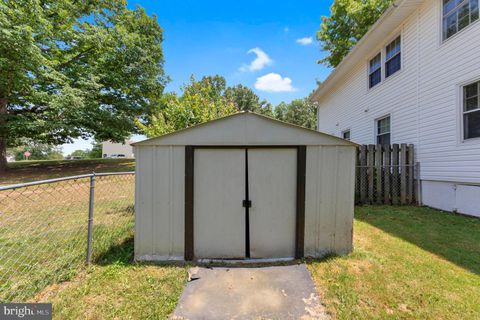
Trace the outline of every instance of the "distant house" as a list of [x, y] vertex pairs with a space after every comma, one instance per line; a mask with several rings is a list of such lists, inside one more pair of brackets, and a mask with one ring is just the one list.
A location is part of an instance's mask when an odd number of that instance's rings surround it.
[[134, 156], [133, 149], [131, 145], [134, 141], [129, 140], [122, 143], [115, 143], [108, 141], [102, 142], [102, 158], [133, 158]]
[[420, 163], [421, 194], [423, 203], [432, 207], [471, 215], [480, 216], [480, 29], [478, 0], [397, 0], [357, 44], [312, 96], [318, 103], [318, 129], [363, 144], [382, 144], [403, 143], [414, 144], [416, 160]]

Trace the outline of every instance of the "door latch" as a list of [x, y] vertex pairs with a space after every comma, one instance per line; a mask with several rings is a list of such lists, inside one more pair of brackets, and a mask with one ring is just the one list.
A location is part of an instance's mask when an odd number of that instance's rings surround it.
[[248, 207], [249, 209], [252, 205], [252, 204], [251, 200], [243, 200], [242, 205], [243, 203], [243, 207]]

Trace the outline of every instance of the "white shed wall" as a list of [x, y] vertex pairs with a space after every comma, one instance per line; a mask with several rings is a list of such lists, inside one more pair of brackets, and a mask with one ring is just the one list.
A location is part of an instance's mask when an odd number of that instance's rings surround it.
[[[460, 86], [480, 79], [480, 20], [474, 23], [443, 43], [441, 39], [441, 0], [427, 0], [395, 31], [389, 35], [385, 35], [384, 42], [371, 50], [371, 54], [358, 62], [341, 84], [319, 99], [318, 126], [320, 131], [340, 136], [343, 130], [350, 129], [352, 141], [362, 144], [375, 143], [375, 120], [387, 114], [391, 115], [392, 143], [411, 143], [415, 145], [417, 161], [421, 162], [421, 180], [440, 181], [480, 184], [480, 138], [462, 141], [461, 122]], [[367, 62], [398, 34], [402, 34], [402, 70], [387, 79], [372, 89], [368, 89]]]
[[[135, 260], [183, 260], [184, 250], [184, 186], [185, 146], [138, 146], [135, 151], [137, 156], [136, 169], [136, 187]], [[319, 257], [331, 252], [342, 254], [352, 251], [352, 237], [354, 202], [354, 184], [355, 146], [307, 146], [305, 212], [305, 256]]]
[[136, 149], [136, 181], [135, 204], [135, 260], [165, 260], [176, 259], [183, 260], [184, 252], [184, 198], [185, 148], [181, 146], [144, 146]]
[[354, 208], [355, 160], [355, 148], [348, 147], [322, 146], [307, 146], [306, 170], [305, 227], [305, 256], [319, 257], [332, 252], [340, 254], [349, 253], [352, 249], [353, 221]]

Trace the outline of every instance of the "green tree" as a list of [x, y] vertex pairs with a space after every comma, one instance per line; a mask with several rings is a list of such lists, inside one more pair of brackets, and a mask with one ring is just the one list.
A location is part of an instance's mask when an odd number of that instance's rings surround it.
[[307, 97], [303, 99], [298, 99], [294, 100], [289, 103], [283, 102], [276, 106], [274, 111], [276, 119], [293, 124], [307, 128], [312, 129], [316, 129], [316, 112], [317, 108], [315, 103], [311, 102]]
[[138, 125], [147, 136], [150, 137], [161, 135], [185, 128], [234, 113], [237, 111], [235, 104], [229, 98], [225, 96], [226, 87], [224, 78], [219, 76], [205, 77], [198, 81], [192, 76], [189, 83], [182, 87], [182, 95], [179, 96], [175, 93], [168, 93], [156, 100], [157, 104], [154, 111], [145, 119], [138, 119]]
[[22, 138], [31, 138], [39, 143], [62, 144], [78, 137], [94, 137], [101, 141], [109, 140], [122, 141], [135, 130], [135, 119], [150, 112], [152, 98], [161, 95], [167, 79], [163, 71], [162, 30], [155, 17], [149, 17], [142, 8], [127, 10], [125, 1], [93, 0], [84, 1], [70, 0], [26, 0], [6, 1], [0, 2], [0, 171], [6, 170], [6, 148], [19, 145]]
[[30, 153], [29, 160], [58, 160], [63, 159], [63, 155], [60, 147], [42, 143], [38, 143], [30, 140], [24, 140], [22, 145], [9, 149], [8, 152], [9, 154], [13, 155], [16, 161], [25, 160], [24, 154], [27, 150]]
[[102, 158], [102, 143], [96, 141], [96, 142], [93, 143], [92, 148], [89, 153], [88, 156], [89, 159], [95, 159]]
[[70, 156], [75, 157], [79, 157], [83, 159], [89, 158], [88, 157], [90, 150], [88, 149], [84, 150], [78, 149], [74, 151], [70, 154]]
[[329, 52], [328, 56], [318, 61], [332, 67], [336, 67], [348, 53], [350, 50], [363, 36], [368, 30], [378, 19], [385, 10], [392, 4], [393, 0], [335, 0], [330, 9], [332, 14], [329, 17], [323, 16], [320, 29], [317, 33], [317, 38], [321, 43], [323, 50]]
[[232, 100], [235, 105], [239, 111], [249, 111], [271, 116], [273, 115], [272, 110], [271, 104], [264, 100], [260, 101], [260, 98], [249, 88], [240, 84], [235, 86], [226, 88], [225, 94], [228, 99]]

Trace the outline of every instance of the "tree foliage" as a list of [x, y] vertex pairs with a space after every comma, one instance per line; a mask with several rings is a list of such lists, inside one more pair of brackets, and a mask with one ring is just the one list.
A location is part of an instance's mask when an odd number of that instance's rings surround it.
[[157, 104], [154, 111], [143, 121], [139, 120], [138, 125], [148, 137], [156, 136], [168, 133], [222, 117], [235, 113], [237, 109], [233, 101], [226, 96], [226, 83], [224, 78], [220, 76], [214, 76], [204, 77], [198, 81], [192, 76], [189, 83], [182, 87], [182, 95], [179, 96], [175, 93], [169, 93], [165, 94], [157, 100]]
[[269, 102], [262, 100], [248, 87], [241, 85], [227, 87], [225, 79], [221, 76], [207, 76], [198, 81], [192, 76], [189, 83], [182, 87], [182, 92], [180, 96], [175, 93], [166, 93], [156, 101], [156, 106], [153, 112], [145, 119], [138, 121], [138, 125], [149, 138], [175, 131], [241, 111], [247, 111], [259, 113], [282, 121], [313, 129], [316, 127], [316, 108], [314, 103], [310, 102], [308, 98], [294, 100], [289, 103], [282, 102], [274, 108]]
[[89, 153], [87, 158], [94, 159], [102, 158], [102, 143], [95, 141], [92, 146], [92, 148]]
[[77, 137], [94, 137], [100, 140], [122, 141], [135, 130], [135, 118], [149, 112], [152, 99], [161, 94], [167, 80], [163, 72], [162, 30], [154, 17], [149, 17], [142, 8], [127, 10], [125, 1], [93, 0], [84, 1], [68, 0], [17, 0], [13, 1], [1, 1], [0, 6], [0, 169], [4, 168], [5, 147], [19, 145], [22, 138], [30, 138], [40, 143], [57, 144], [68, 142]]
[[311, 102], [310, 102], [308, 98], [298, 99], [294, 100], [289, 103], [282, 102], [275, 107], [275, 118], [282, 121], [300, 126], [311, 129], [316, 129], [316, 104]]
[[368, 30], [378, 19], [385, 10], [392, 4], [393, 0], [335, 0], [330, 9], [332, 14], [329, 17], [323, 16], [320, 29], [317, 33], [317, 38], [321, 43], [323, 50], [327, 51], [328, 55], [319, 62], [335, 68], [349, 52], [350, 50], [363, 36]]
[[226, 94], [227, 98], [231, 100], [235, 105], [239, 111], [249, 111], [270, 116], [273, 116], [272, 105], [264, 100], [260, 101], [260, 98], [249, 88], [240, 84], [235, 86], [226, 88]]
[[69, 155], [72, 157], [79, 157], [83, 159], [89, 158], [90, 150], [88, 149], [84, 150], [79, 149], [75, 150]]
[[27, 150], [30, 153], [29, 160], [56, 160], [63, 159], [63, 156], [61, 148], [56, 146], [42, 143], [35, 142], [31, 140], [26, 140], [28, 141], [23, 141], [22, 145], [12, 148], [8, 149], [8, 154], [12, 155], [16, 161], [24, 160], [25, 158], [24, 154]]

